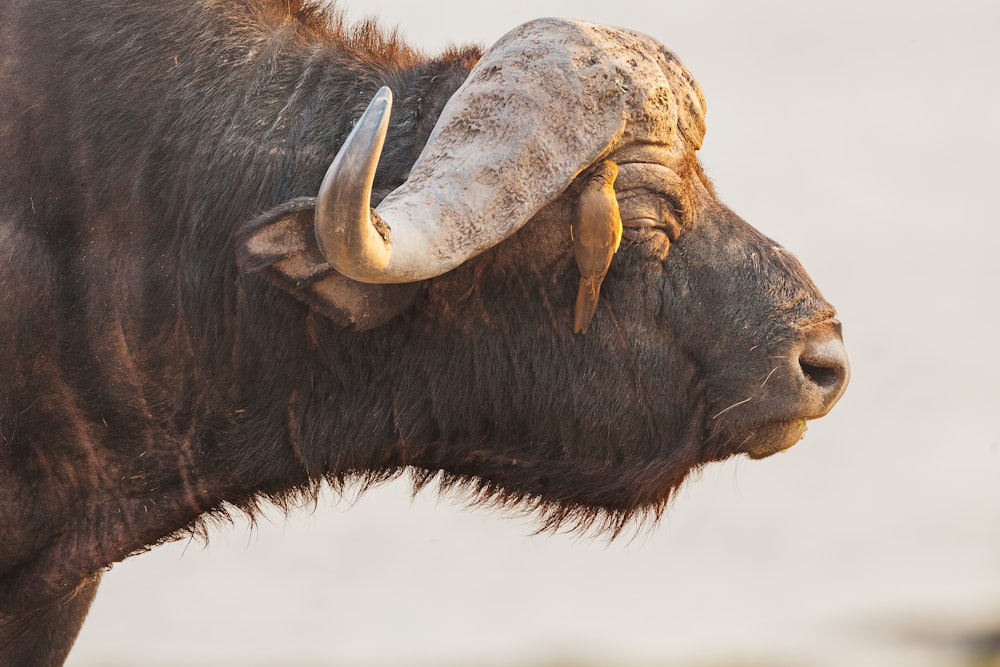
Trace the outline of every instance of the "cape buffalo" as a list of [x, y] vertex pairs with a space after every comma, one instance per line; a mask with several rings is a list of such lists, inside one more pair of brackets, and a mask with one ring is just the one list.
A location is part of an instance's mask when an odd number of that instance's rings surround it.
[[[337, 13], [295, 0], [0, 0], [0, 370], [0, 665], [60, 664], [76, 636], [104, 567], [192, 530], [209, 515], [315, 492], [319, 484], [373, 483], [410, 470], [418, 487], [432, 480], [466, 489], [478, 501], [532, 509], [543, 526], [618, 531], [632, 517], [656, 517], [691, 468], [737, 454], [765, 457], [799, 441], [808, 420], [826, 415], [847, 386], [848, 366], [835, 313], [794, 258], [719, 202], [695, 155], [703, 139], [705, 104], [699, 87], [675, 55], [644, 34], [580, 22], [547, 18], [518, 27], [488, 50], [456, 49], [427, 60], [370, 24], [347, 28]], [[583, 221], [600, 254], [576, 327], [574, 314], [581, 277], [569, 229], [572, 219]]]

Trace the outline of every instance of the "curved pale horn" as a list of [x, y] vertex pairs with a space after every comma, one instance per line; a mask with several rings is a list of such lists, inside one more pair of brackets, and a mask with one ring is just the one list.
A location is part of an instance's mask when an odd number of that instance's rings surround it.
[[365, 282], [380, 282], [364, 278], [384, 274], [391, 255], [390, 241], [385, 226], [377, 217], [373, 220], [370, 211], [372, 185], [388, 127], [392, 103], [392, 92], [386, 87], [381, 87], [351, 132], [326, 173], [320, 189], [316, 211], [315, 230], [318, 247], [331, 265], [344, 275]]
[[357, 125], [324, 179], [316, 216], [316, 233], [328, 261], [345, 276], [362, 282], [383, 283], [412, 282], [440, 275], [512, 235], [543, 206], [554, 199], [587, 167], [626, 142], [670, 146], [677, 139], [678, 104], [671, 89], [669, 68], [662, 68], [663, 46], [651, 38], [626, 30], [561, 19], [542, 19], [517, 27], [488, 50], [446, 105], [407, 181], [388, 196], [372, 214], [369, 205], [371, 182], [386, 129], [390, 95], [380, 92]]

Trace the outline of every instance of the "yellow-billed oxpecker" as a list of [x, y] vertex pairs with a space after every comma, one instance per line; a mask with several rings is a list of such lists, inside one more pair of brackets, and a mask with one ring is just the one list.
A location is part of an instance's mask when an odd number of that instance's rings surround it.
[[571, 237], [574, 242], [575, 257], [581, 275], [574, 315], [574, 333], [585, 334], [596, 311], [602, 283], [609, 269], [613, 257], [620, 245], [622, 234], [622, 224], [613, 185], [618, 174], [618, 166], [614, 162], [605, 160], [595, 167], [576, 204], [571, 220]]

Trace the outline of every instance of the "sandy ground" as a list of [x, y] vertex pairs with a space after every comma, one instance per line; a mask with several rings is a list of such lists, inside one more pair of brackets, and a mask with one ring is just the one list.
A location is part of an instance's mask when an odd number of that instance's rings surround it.
[[997, 352], [1000, 222], [995, 196], [1000, 148], [1000, 5], [988, 1], [803, 3], [798, 0], [620, 3], [544, 0], [477, 3], [372, 1], [352, 4], [351, 17], [376, 12], [421, 47], [436, 52], [449, 41], [490, 43], [522, 20], [545, 15], [572, 16], [641, 29], [675, 49], [700, 80], [709, 100], [709, 132], [702, 158], [724, 199], [751, 222], [795, 252], [840, 312], [853, 365], [853, 384], [838, 408], [789, 453], [758, 462], [742, 459], [711, 467], [689, 484], [657, 529], [612, 544], [565, 536], [531, 536], [532, 521], [473, 509], [426, 492], [411, 500], [404, 481], [353, 499], [322, 498], [317, 510], [264, 518], [253, 531], [243, 522], [213, 530], [210, 544], [176, 543], [118, 565], [109, 574], [68, 665], [75, 667], [195, 665], [505, 666], [510, 665], [709, 665], [941, 667], [976, 659], [988, 665], [989, 633], [1000, 628], [1000, 356]]

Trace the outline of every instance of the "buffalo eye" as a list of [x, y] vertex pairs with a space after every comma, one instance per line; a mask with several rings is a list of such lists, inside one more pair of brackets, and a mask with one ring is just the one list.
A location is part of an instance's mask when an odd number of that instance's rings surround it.
[[683, 215], [678, 201], [666, 194], [643, 189], [630, 190], [617, 195], [623, 227], [623, 239], [635, 244], [657, 243], [668, 244], [677, 240], [682, 230]]

